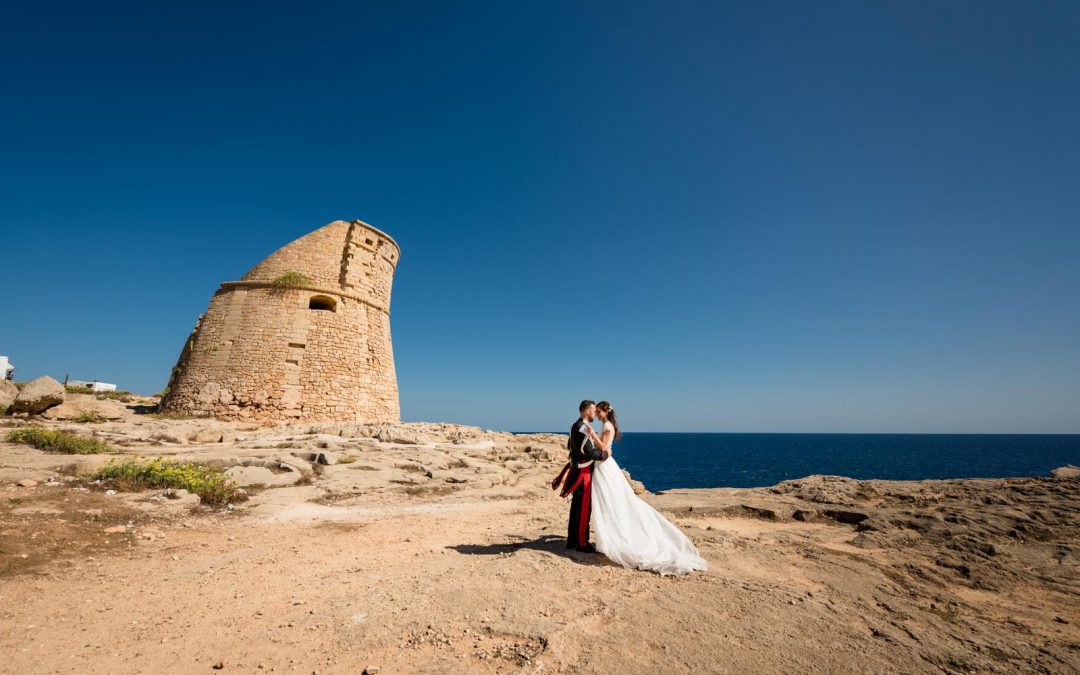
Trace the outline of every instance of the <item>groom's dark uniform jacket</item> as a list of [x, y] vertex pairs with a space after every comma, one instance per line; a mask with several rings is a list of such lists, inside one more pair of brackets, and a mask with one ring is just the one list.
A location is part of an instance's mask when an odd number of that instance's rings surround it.
[[568, 445], [571, 466], [566, 481], [566, 492], [573, 492], [568, 529], [567, 547], [585, 546], [589, 540], [589, 524], [591, 516], [591, 483], [592, 461], [606, 459], [606, 452], [596, 447], [586, 431], [587, 423], [580, 417], [575, 421], [570, 430]]
[[578, 418], [571, 427], [567, 445], [571, 461], [576, 465], [598, 460], [604, 459], [604, 452], [596, 447], [586, 430], [587, 424], [582, 418]]

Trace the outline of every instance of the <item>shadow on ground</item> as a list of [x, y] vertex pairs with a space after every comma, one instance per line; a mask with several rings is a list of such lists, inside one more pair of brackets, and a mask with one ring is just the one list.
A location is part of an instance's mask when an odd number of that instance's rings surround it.
[[459, 553], [467, 555], [509, 555], [519, 550], [526, 549], [538, 551], [569, 559], [579, 564], [591, 565], [608, 563], [606, 558], [600, 554], [579, 552], [573, 549], [567, 549], [565, 537], [554, 535], [545, 535], [532, 539], [510, 535], [508, 543], [482, 545], [474, 544], [459, 544], [446, 547]]

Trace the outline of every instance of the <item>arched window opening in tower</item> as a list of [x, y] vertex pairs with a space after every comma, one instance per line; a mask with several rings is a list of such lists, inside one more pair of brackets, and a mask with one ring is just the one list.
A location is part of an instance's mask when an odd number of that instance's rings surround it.
[[332, 298], [320, 295], [311, 297], [309, 303], [309, 309], [315, 310], [335, 312], [336, 310], [336, 301]]

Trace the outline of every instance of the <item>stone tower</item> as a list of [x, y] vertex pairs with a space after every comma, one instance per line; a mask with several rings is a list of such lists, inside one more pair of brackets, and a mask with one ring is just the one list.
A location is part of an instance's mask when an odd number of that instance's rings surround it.
[[400, 411], [390, 332], [389, 311], [392, 281], [401, 250], [390, 236], [364, 222], [333, 221], [269, 255], [239, 280], [222, 283], [184, 346], [171, 377], [161, 409], [173, 413], [268, 422], [309, 421], [400, 421]]

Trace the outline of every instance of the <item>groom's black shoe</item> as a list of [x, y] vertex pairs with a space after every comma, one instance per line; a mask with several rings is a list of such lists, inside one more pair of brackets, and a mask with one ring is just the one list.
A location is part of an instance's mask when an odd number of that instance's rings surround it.
[[577, 546], [576, 549], [577, 551], [587, 553], [596, 553], [597, 551], [594, 545], [590, 543], [585, 543], [587, 544]]

